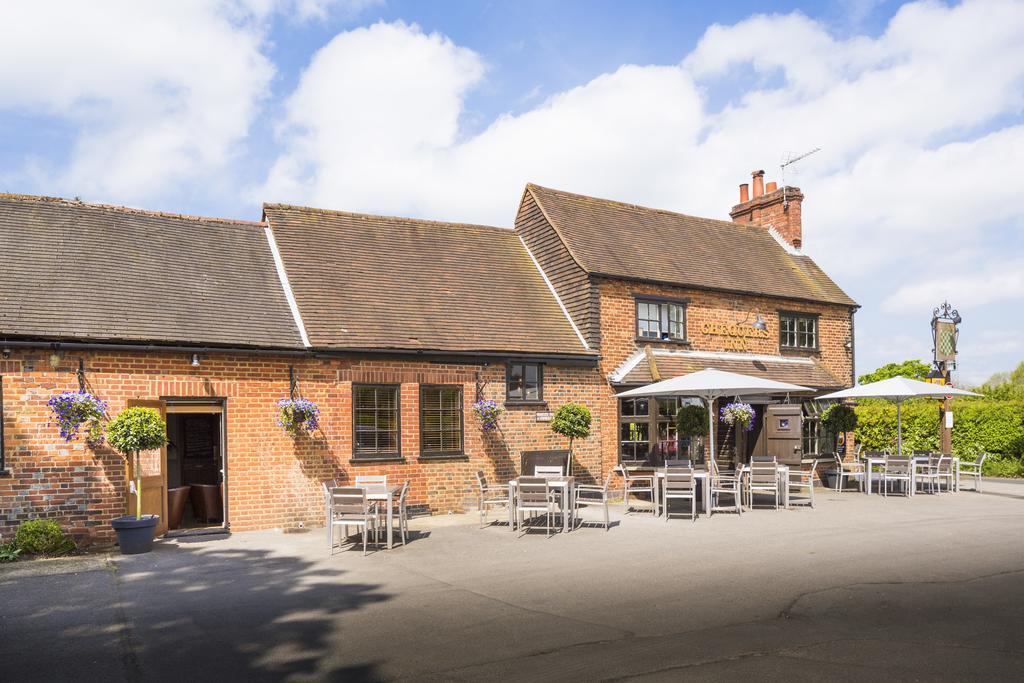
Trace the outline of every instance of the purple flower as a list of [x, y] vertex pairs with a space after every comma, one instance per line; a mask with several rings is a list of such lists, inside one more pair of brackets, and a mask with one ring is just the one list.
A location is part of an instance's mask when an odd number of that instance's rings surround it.
[[498, 427], [498, 420], [504, 409], [496, 401], [488, 399], [483, 399], [476, 402], [473, 406], [474, 413], [480, 421], [483, 430], [487, 432], [496, 431]]
[[753, 407], [749, 404], [741, 402], [732, 402], [721, 408], [720, 413], [722, 422], [731, 426], [736, 426], [741, 427], [746, 431], [752, 431], [756, 413]]
[[65, 392], [49, 399], [48, 404], [54, 415], [58, 425], [60, 435], [65, 441], [70, 442], [76, 439], [82, 424], [89, 423], [86, 440], [89, 445], [95, 447], [103, 443], [103, 429], [102, 420], [106, 415], [107, 403], [100, 399], [86, 392]]
[[283, 399], [277, 402], [279, 410], [278, 425], [293, 434], [310, 433], [315, 432], [319, 427], [319, 409], [316, 403], [307, 399], [300, 398], [296, 399]]

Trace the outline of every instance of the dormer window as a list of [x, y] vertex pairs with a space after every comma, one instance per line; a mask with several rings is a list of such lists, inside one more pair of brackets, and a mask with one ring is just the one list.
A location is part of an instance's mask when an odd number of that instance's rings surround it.
[[642, 339], [686, 342], [686, 301], [643, 298], [636, 298], [637, 338]]

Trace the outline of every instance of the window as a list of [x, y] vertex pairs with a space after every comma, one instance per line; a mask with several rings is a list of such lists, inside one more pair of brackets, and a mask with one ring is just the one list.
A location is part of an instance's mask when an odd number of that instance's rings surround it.
[[420, 392], [420, 448], [422, 456], [454, 456], [463, 454], [463, 396], [462, 387], [457, 385], [447, 386], [422, 385]]
[[642, 461], [647, 459], [650, 449], [650, 418], [649, 414], [650, 404], [648, 399], [644, 398], [620, 399], [620, 459], [628, 461]]
[[637, 338], [648, 339], [686, 341], [686, 307], [684, 302], [637, 299], [636, 304], [637, 326]]
[[809, 402], [803, 403], [804, 415], [802, 426], [802, 446], [805, 457], [828, 455], [834, 453], [835, 438], [821, 425], [820, 416], [823, 409], [820, 404]]
[[371, 385], [355, 385], [353, 389], [354, 445], [354, 458], [382, 458], [398, 456], [400, 452], [399, 431], [399, 387], [390, 385], [377, 386]]
[[817, 327], [818, 319], [816, 315], [805, 315], [780, 312], [780, 348], [817, 350]]
[[668, 397], [666, 398], [657, 398], [657, 425], [658, 445], [663, 454], [674, 455], [678, 447], [676, 422], [675, 417], [680, 404], [678, 397]]
[[541, 402], [543, 398], [543, 369], [541, 364], [510, 362], [507, 367], [507, 400], [511, 402]]

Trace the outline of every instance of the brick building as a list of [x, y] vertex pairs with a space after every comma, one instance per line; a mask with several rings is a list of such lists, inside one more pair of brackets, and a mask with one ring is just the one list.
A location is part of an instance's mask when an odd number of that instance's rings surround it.
[[[699, 218], [527, 185], [513, 230], [267, 204], [261, 222], [208, 219], [22, 195], [0, 195], [0, 450], [0, 534], [28, 518], [53, 517], [84, 543], [111, 542], [110, 520], [128, 506], [124, 463], [110, 448], [60, 439], [46, 404], [51, 395], [83, 387], [108, 402], [110, 416], [135, 402], [156, 406], [167, 414], [170, 446], [147, 461], [144, 504], [166, 516], [168, 491], [207, 486], [220, 490], [214, 523], [241, 530], [320, 523], [320, 481], [380, 473], [411, 482], [411, 504], [433, 512], [461, 509], [477, 469], [498, 481], [519, 472], [522, 452], [566, 448], [548, 425], [549, 413], [568, 401], [587, 404], [594, 415], [593, 434], [572, 447], [575, 473], [587, 479], [603, 479], [621, 460], [654, 461], [672, 449], [674, 401], [623, 404], [615, 396], [622, 389], [707, 367], [764, 375], [826, 391], [853, 384], [853, 302], [801, 251], [800, 190], [763, 189], [756, 174], [754, 194], [732, 209], [733, 222]], [[288, 436], [277, 424], [277, 401], [292, 394], [314, 400], [321, 409], [321, 430], [309, 437]], [[497, 433], [482, 432], [471, 407], [480, 398], [494, 399], [505, 407]], [[808, 402], [804, 449], [809, 456], [831, 441], [819, 434]], [[736, 449], [727, 432], [722, 447]]]

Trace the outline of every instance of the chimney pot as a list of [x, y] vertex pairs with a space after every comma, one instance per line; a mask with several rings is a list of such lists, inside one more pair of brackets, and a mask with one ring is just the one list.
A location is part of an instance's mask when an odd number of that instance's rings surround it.
[[773, 181], [766, 184], [765, 193], [769, 193], [773, 192], [777, 190], [777, 183]]
[[762, 170], [752, 171], [753, 187], [753, 198], [761, 197], [764, 193], [764, 171]]
[[749, 184], [744, 183], [739, 186], [740, 192], [740, 203], [744, 203], [749, 201]]

